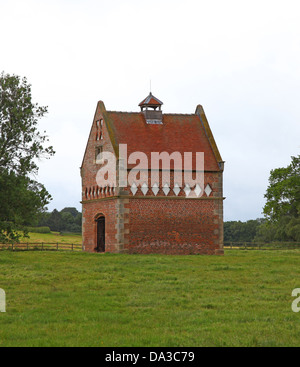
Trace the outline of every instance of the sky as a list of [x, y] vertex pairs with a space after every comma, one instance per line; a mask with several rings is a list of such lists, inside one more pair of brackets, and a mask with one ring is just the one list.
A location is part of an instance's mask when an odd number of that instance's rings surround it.
[[37, 179], [45, 185], [53, 198], [48, 210], [72, 206], [81, 209], [81, 180], [79, 171], [98, 100], [104, 101], [107, 110], [128, 111], [139, 111], [138, 104], [148, 95], [151, 81], [153, 94], [163, 102], [163, 113], [194, 113], [198, 103], [203, 106], [225, 164], [224, 179], [224, 220], [245, 220], [261, 218], [270, 170], [289, 165], [292, 156], [300, 154], [300, 0], [204, 0], [154, 0], [150, 1], [138, 0], [0, 0], [0, 72], [25, 76], [32, 85], [33, 101], [48, 107], [49, 113], [39, 123], [40, 131], [46, 130], [57, 155], [49, 160], [39, 162], [40, 169]]

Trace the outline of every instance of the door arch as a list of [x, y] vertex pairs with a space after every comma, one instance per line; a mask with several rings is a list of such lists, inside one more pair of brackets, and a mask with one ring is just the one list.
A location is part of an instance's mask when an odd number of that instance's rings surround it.
[[103, 216], [101, 216], [96, 219], [96, 234], [97, 242], [96, 251], [99, 252], [105, 252], [105, 217]]

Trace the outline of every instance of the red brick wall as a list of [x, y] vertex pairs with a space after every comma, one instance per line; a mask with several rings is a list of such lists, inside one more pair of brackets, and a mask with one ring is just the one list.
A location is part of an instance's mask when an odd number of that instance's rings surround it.
[[94, 252], [97, 242], [97, 224], [95, 220], [98, 214], [103, 214], [105, 217], [105, 228], [106, 252], [116, 252], [116, 236], [117, 232], [116, 228], [117, 204], [117, 199], [111, 199], [109, 200], [95, 201], [83, 204], [83, 242], [84, 250], [90, 252]]
[[[83, 237], [83, 248], [85, 251], [94, 252], [97, 244], [97, 224], [95, 220], [97, 215], [102, 214], [105, 216], [106, 242], [106, 252], [116, 252], [116, 236], [117, 232], [116, 227], [116, 218], [118, 211], [117, 199], [106, 199], [104, 198], [114, 196], [114, 191], [105, 191], [105, 194], [98, 186], [96, 180], [96, 175], [101, 165], [95, 164], [95, 153], [96, 147], [101, 146], [103, 147], [103, 151], [108, 151], [113, 152], [113, 148], [108, 133], [105, 122], [102, 129], [103, 135], [103, 139], [97, 141], [97, 128], [96, 121], [103, 119], [103, 115], [99, 104], [98, 103], [91, 129], [81, 170], [82, 183], [83, 217], [83, 225], [82, 229]], [[105, 199], [100, 201], [95, 199], [101, 197]]]
[[95, 157], [96, 147], [102, 147], [103, 151], [111, 152], [115, 152], [114, 151], [111, 141], [110, 142], [108, 131], [105, 123], [103, 123], [103, 140], [96, 140], [97, 133], [97, 129], [96, 122], [104, 118], [99, 105], [97, 107], [90, 133], [81, 169], [82, 185], [82, 200], [89, 200], [94, 199], [98, 197], [107, 197], [113, 196], [113, 192], [107, 192], [103, 193], [98, 191], [98, 186], [96, 181], [96, 177], [97, 173], [101, 166], [101, 165], [95, 163]]
[[154, 199], [130, 199], [129, 227], [129, 244], [124, 247], [131, 253], [155, 253], [178, 254], [214, 254], [218, 252], [219, 248], [219, 217], [216, 211], [218, 207], [218, 200], [168, 199], [170, 200]]

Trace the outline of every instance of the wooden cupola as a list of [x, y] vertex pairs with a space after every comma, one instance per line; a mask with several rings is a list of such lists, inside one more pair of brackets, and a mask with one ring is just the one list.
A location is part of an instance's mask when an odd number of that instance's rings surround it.
[[152, 95], [151, 91], [150, 94], [138, 105], [141, 107], [141, 111], [144, 113], [147, 124], [162, 124], [162, 113], [161, 106], [164, 104], [159, 99]]

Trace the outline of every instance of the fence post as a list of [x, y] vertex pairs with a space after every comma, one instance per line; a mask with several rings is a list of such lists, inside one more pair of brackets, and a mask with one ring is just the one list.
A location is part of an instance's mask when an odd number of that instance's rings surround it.
[[73, 242], [72, 244], [72, 252], [74, 248], [73, 246]]
[[56, 249], [58, 252], [58, 247], [59, 245], [57, 241], [57, 243]]
[[29, 243], [27, 241], [27, 252], [29, 249]]
[[232, 241], [230, 244], [230, 248], [232, 249]]
[[42, 252], [44, 248], [44, 243], [42, 241]]
[[12, 242], [12, 251], [14, 251], [14, 246]]

